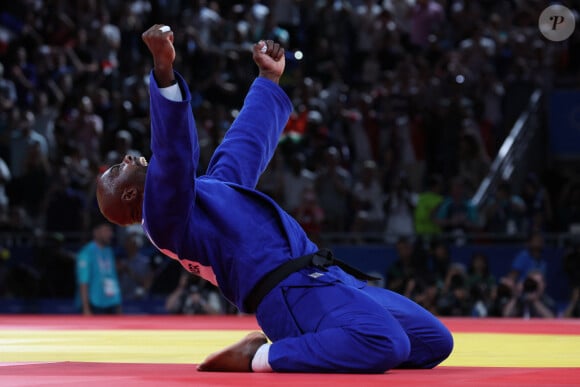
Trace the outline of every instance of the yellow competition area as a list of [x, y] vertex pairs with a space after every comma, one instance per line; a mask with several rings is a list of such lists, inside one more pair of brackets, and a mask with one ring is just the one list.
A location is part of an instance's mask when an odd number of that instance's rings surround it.
[[580, 385], [580, 323], [572, 320], [546, 320], [538, 321], [490, 319], [443, 319], [453, 333], [455, 345], [452, 355], [438, 367], [432, 370], [392, 370], [382, 375], [254, 374], [201, 373], [194, 367], [208, 355], [242, 338], [249, 332], [259, 329], [252, 316], [219, 317], [171, 316], [84, 317], [78, 316], [0, 316], [0, 386], [80, 386], [103, 385], [112, 386], [185, 385], [297, 385], [352, 385], [356, 375], [359, 385], [457, 385]]

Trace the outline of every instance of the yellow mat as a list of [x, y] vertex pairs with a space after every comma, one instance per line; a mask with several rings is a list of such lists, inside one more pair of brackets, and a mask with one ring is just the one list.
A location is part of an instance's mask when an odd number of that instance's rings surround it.
[[[113, 362], [126, 363], [199, 363], [209, 354], [242, 338], [248, 332], [241, 330], [26, 330], [9, 329], [0, 331], [0, 362], [45, 362], [68, 361]], [[454, 333], [455, 349], [450, 357], [441, 366], [516, 367], [580, 367], [580, 335], [533, 334]]]

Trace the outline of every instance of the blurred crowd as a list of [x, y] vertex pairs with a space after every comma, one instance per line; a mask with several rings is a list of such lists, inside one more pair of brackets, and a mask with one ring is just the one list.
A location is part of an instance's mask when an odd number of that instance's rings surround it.
[[464, 265], [453, 260], [448, 245], [440, 241], [433, 242], [426, 248], [420, 244], [413, 243], [406, 239], [401, 239], [396, 243], [397, 259], [394, 264], [389, 267], [385, 276], [385, 287], [404, 295], [422, 305], [436, 315], [446, 316], [546, 318], [563, 317], [580, 317], [578, 293], [580, 288], [578, 280], [578, 243], [564, 254], [563, 260], [565, 268], [562, 274], [562, 280], [569, 280], [573, 289], [571, 299], [564, 305], [560, 305], [545, 292], [548, 285], [546, 279], [547, 273], [556, 262], [545, 252], [545, 240], [541, 233], [534, 233], [512, 258], [509, 270], [499, 278], [491, 270], [489, 257], [484, 253], [476, 251], [471, 256], [468, 264]]
[[[201, 148], [200, 174], [243, 103], [243, 98], [256, 73], [249, 47], [260, 39], [274, 39], [287, 47], [287, 70], [281, 82], [296, 106], [277, 153], [259, 188], [276, 198], [316, 237], [317, 232], [379, 231], [394, 238], [416, 232], [415, 211], [427, 189], [435, 189], [453, 203], [439, 213], [438, 228], [497, 231], [509, 227], [541, 228], [575, 220], [552, 211], [540, 180], [530, 180], [530, 188], [519, 192], [526, 206], [514, 206], [525, 213], [523, 220], [501, 224], [502, 213], [455, 208], [468, 199], [486, 174], [499, 145], [536, 87], [550, 89], [556, 76], [573, 76], [578, 54], [576, 35], [566, 44], [550, 44], [538, 33], [537, 16], [544, 6], [542, 1], [438, 1], [434, 0], [374, 1], [295, 1], [285, 0], [228, 2], [196, 0], [72, 1], [71, 0], [3, 2], [0, 17], [0, 222], [3, 230], [36, 229], [67, 232], [87, 229], [89, 219], [95, 212], [93, 186], [95, 174], [128, 153], [148, 156], [148, 75], [152, 64], [139, 35], [153, 22], [172, 25], [178, 57], [175, 65], [191, 86]], [[566, 198], [572, 203], [579, 192], [576, 184]]]
[[[528, 235], [533, 232], [566, 231], [580, 220], [580, 183], [572, 180], [560, 190], [545, 186], [541, 176], [530, 174], [520, 188], [503, 181], [479, 209], [469, 201], [485, 175], [503, 140], [536, 88], [548, 91], [559, 82], [576, 82], [580, 55], [578, 32], [559, 45], [544, 39], [538, 31], [537, 17], [546, 5], [544, 1], [390, 0], [254, 0], [238, 1], [172, 0], [21, 0], [0, 4], [0, 231], [73, 233], [90, 230], [91, 219], [99, 214], [94, 199], [95, 176], [126, 154], [149, 156], [148, 78], [152, 63], [140, 34], [155, 22], [171, 25], [178, 54], [175, 66], [190, 86], [201, 151], [199, 173], [203, 173], [210, 157], [242, 105], [246, 91], [257, 74], [250, 47], [261, 38], [280, 41], [286, 49], [287, 66], [281, 84], [291, 98], [295, 109], [284, 131], [278, 150], [257, 187], [280, 202], [318, 243], [323, 233], [345, 233], [349, 242], [365, 242], [365, 235], [378, 234], [388, 244], [419, 235], [460, 234], [476, 231]], [[568, 7], [578, 6], [577, 1], [566, 1]]]

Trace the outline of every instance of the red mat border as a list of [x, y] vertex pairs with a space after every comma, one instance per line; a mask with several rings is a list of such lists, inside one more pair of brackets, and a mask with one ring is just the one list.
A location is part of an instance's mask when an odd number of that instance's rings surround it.
[[57, 362], [0, 367], [0, 384], [11, 386], [38, 386], [43, 385], [76, 386], [93, 386], [122, 387], [175, 386], [187, 385], [192, 386], [326, 386], [398, 386], [402, 385], [415, 387], [422, 386], [463, 386], [467, 385], [488, 386], [568, 386], [577, 385], [580, 380], [580, 368], [515, 368], [439, 367], [432, 370], [393, 370], [381, 375], [325, 374], [266, 374], [244, 373], [197, 373], [195, 365], [159, 364], [134, 364], [79, 362]]

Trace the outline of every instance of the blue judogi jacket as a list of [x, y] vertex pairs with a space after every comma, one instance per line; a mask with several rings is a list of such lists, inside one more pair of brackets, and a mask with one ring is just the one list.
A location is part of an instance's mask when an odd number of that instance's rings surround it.
[[258, 180], [273, 155], [282, 131], [292, 110], [292, 105], [288, 97], [280, 87], [266, 78], [258, 77], [251, 86], [242, 109], [211, 158], [206, 175], [196, 176], [199, 156], [199, 147], [195, 123], [190, 104], [191, 95], [183, 78], [175, 73], [184, 99], [180, 103], [162, 97], [152, 73], [150, 77], [151, 145], [152, 154], [147, 171], [143, 208], [143, 227], [149, 238], [156, 247], [171, 258], [179, 260], [184, 268], [218, 286], [225, 297], [244, 312], [243, 303], [249, 292], [262, 277], [288, 260], [318, 251], [317, 246], [309, 240], [300, 225], [270, 198], [254, 189]]

